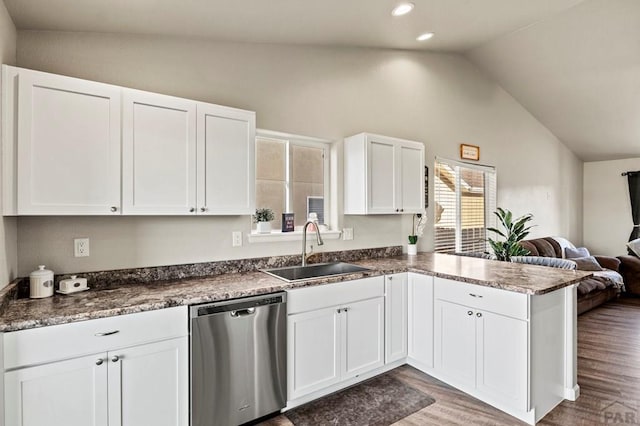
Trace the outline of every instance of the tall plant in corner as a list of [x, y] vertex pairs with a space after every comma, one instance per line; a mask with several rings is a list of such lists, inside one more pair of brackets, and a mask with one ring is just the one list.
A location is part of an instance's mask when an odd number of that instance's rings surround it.
[[528, 234], [532, 226], [526, 226], [529, 221], [533, 218], [533, 214], [527, 214], [514, 219], [511, 211], [498, 207], [494, 213], [497, 217], [504, 230], [491, 227], [486, 229], [504, 238], [504, 241], [499, 241], [489, 238], [488, 241], [492, 248], [498, 260], [506, 261], [510, 261], [512, 256], [525, 256], [531, 253], [519, 244]]

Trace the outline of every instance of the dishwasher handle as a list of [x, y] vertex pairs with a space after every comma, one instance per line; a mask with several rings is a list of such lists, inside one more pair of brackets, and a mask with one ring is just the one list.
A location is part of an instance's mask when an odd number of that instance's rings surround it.
[[254, 314], [256, 310], [253, 306], [252, 308], [250, 308], [239, 310], [234, 310], [230, 312], [230, 316], [235, 318], [240, 317], [248, 316]]

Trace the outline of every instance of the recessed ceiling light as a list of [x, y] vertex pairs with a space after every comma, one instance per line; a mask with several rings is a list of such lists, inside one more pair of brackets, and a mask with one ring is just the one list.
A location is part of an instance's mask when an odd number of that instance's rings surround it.
[[431, 39], [434, 35], [434, 33], [432, 32], [428, 32], [420, 35], [415, 39], [418, 41], [425, 41]]
[[400, 3], [393, 9], [391, 13], [393, 17], [401, 16], [407, 14], [412, 11], [415, 5], [412, 3]]

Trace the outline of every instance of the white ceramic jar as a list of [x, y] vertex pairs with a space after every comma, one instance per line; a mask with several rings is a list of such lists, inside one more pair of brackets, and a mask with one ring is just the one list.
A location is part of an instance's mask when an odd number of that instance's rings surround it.
[[30, 298], [43, 298], [53, 296], [54, 290], [54, 275], [53, 271], [45, 269], [45, 265], [39, 265], [37, 270], [33, 271], [30, 275]]

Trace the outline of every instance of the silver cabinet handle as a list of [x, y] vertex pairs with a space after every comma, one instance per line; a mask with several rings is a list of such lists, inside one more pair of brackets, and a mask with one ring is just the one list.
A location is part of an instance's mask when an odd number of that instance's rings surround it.
[[478, 317], [482, 317], [482, 313], [479, 312], [475, 315]]
[[100, 358], [96, 360], [95, 364], [99, 366], [103, 364], [103, 359]]
[[100, 337], [102, 337], [112, 335], [119, 333], [119, 330], [111, 330], [113, 331], [95, 333], [95, 336]]
[[111, 212], [117, 212], [118, 209], [116, 208], [118, 207], [112, 206], [110, 209]]
[[470, 296], [478, 298], [483, 298], [483, 296], [482, 295], [472, 294], [474, 293], [469, 293]]
[[114, 363], [119, 361], [120, 359], [121, 358], [117, 355], [116, 355], [112, 357], [111, 361], [114, 362]]
[[469, 316], [473, 315], [473, 312], [472, 311], [468, 311], [467, 313]]
[[249, 308], [240, 310], [234, 310], [230, 312], [231, 317], [241, 317], [251, 315], [255, 313], [255, 308], [253, 307]]

